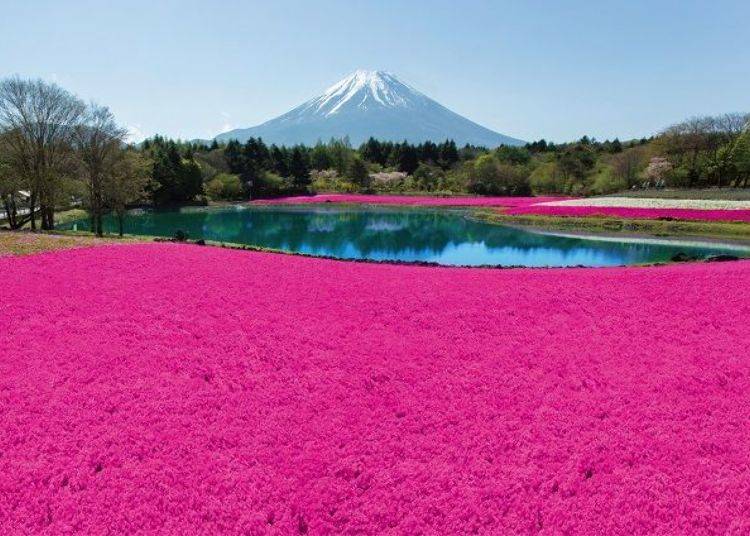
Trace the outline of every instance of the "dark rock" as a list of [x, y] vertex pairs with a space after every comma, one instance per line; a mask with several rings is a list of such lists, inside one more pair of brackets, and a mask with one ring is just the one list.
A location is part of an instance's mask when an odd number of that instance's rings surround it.
[[204, 239], [200, 239], [195, 241], [195, 244], [198, 245], [204, 246], [206, 244]]
[[705, 259], [706, 262], [718, 262], [735, 261], [739, 260], [739, 257], [733, 255], [725, 254], [714, 255], [710, 256]]
[[672, 256], [671, 261], [674, 262], [688, 262], [697, 260], [697, 258], [693, 256], [691, 256], [683, 252], [679, 252]]

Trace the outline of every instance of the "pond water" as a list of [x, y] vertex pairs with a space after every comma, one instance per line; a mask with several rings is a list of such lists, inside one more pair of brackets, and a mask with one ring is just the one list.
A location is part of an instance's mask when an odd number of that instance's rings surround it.
[[[724, 253], [750, 257], [750, 247], [706, 242], [551, 234], [486, 223], [470, 218], [467, 211], [414, 208], [329, 206], [279, 207], [236, 206], [216, 208], [191, 207], [173, 211], [133, 211], [125, 218], [124, 232], [130, 234], [172, 237], [179, 230], [187, 233], [190, 238], [266, 247], [294, 252], [348, 259], [426, 261], [449, 265], [608, 266], [663, 262], [679, 252], [700, 257]], [[88, 230], [88, 221], [67, 223], [66, 229]], [[117, 232], [115, 219], [106, 218], [105, 232]]]

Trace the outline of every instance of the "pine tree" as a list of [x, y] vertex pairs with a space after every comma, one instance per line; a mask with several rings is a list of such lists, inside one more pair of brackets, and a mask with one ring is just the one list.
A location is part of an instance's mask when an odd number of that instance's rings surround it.
[[399, 157], [398, 166], [399, 170], [408, 174], [413, 174], [419, 164], [418, 154], [416, 148], [405, 141], [401, 146], [401, 149]]
[[311, 153], [310, 162], [312, 169], [319, 170], [324, 170], [331, 167], [331, 159], [329, 155], [328, 147], [318, 140]]
[[458, 151], [455, 142], [452, 140], [446, 140], [440, 147], [440, 166], [444, 169], [449, 169], [458, 162]]
[[348, 175], [352, 180], [352, 181], [363, 189], [370, 188], [369, 171], [364, 161], [359, 156], [352, 159]]
[[306, 152], [304, 150], [301, 146], [296, 146], [291, 151], [289, 169], [295, 188], [302, 190], [306, 188], [310, 182], [309, 175], [309, 165]]
[[270, 149], [270, 153], [271, 167], [272, 171], [282, 177], [289, 177], [289, 172], [288, 155], [285, 147], [279, 147], [273, 144]]

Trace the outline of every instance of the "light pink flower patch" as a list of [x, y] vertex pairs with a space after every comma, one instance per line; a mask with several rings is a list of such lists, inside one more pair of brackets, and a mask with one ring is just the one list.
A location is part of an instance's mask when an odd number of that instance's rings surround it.
[[488, 270], [365, 264], [171, 244], [90, 248], [0, 260], [3, 288], [0, 304], [0, 523], [4, 533], [311, 533], [513, 533], [642, 534], [747, 533], [750, 472], [750, 262], [676, 265], [656, 268]]
[[513, 207], [524, 206], [535, 203], [568, 199], [563, 197], [447, 197], [425, 196], [379, 195], [349, 194], [323, 194], [312, 196], [301, 196], [252, 201], [251, 203], [261, 205], [272, 204], [346, 203], [357, 204], [371, 204], [421, 206], [476, 206]]
[[669, 218], [687, 220], [720, 221], [737, 221], [750, 222], [750, 210], [715, 210], [668, 208], [642, 208], [622, 207], [545, 205], [532, 204], [516, 206], [507, 211], [508, 214], [526, 214], [556, 216], [585, 217], [617, 217], [631, 219], [650, 219]]

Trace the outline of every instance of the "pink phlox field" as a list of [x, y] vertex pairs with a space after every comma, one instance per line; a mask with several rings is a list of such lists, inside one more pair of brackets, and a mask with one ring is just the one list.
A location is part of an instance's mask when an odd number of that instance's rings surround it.
[[4, 534], [50, 533], [424, 534], [672, 534], [747, 533], [750, 478], [750, 262], [694, 263], [645, 268], [492, 270], [368, 264], [165, 243], [97, 247], [0, 259], [4, 287], [0, 304], [0, 527]]
[[567, 198], [561, 197], [449, 197], [425, 196], [387, 195], [348, 194], [320, 194], [312, 196], [300, 196], [258, 200], [251, 202], [258, 205], [279, 204], [306, 204], [329, 203], [402, 205], [407, 206], [437, 206], [516, 207], [541, 202], [562, 200]]

